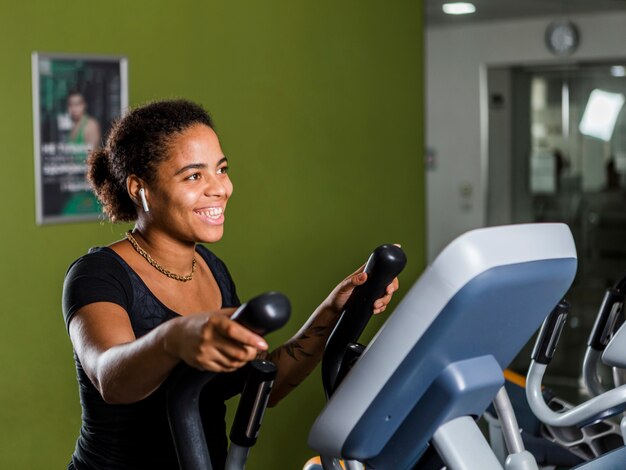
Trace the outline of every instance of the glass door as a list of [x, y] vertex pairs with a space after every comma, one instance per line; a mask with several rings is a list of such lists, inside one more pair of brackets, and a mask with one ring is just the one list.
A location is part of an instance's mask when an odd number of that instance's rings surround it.
[[[489, 108], [489, 163], [490, 167], [489, 188], [502, 188], [500, 169], [508, 170], [508, 195], [490, 194], [489, 201], [508, 201], [510, 207], [498, 208], [496, 203], [488, 204], [488, 218], [493, 222], [502, 222], [502, 213], [513, 223], [534, 222], [562, 222], [568, 224], [574, 235], [578, 253], [579, 265], [577, 279], [567, 298], [572, 305], [571, 314], [554, 360], [549, 369], [548, 383], [573, 399], [580, 393], [580, 370], [586, 343], [606, 287], [611, 286], [626, 273], [626, 114], [623, 110], [626, 94], [626, 60], [603, 63], [549, 66], [496, 68], [488, 72]], [[524, 373], [529, 361], [529, 346], [511, 366]], [[502, 151], [504, 145], [493, 132], [500, 132], [504, 126], [510, 134], [508, 152]], [[495, 102], [509, 104], [508, 114], [494, 106]], [[501, 161], [507, 153], [512, 157], [507, 167]], [[498, 113], [506, 119], [496, 120]]]

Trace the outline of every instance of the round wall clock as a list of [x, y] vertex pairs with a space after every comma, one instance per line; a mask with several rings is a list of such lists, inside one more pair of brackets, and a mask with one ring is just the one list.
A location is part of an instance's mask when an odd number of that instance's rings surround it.
[[568, 20], [557, 20], [549, 24], [545, 33], [545, 41], [548, 48], [552, 53], [558, 56], [567, 56], [572, 54], [578, 47], [580, 37], [578, 29], [575, 24]]

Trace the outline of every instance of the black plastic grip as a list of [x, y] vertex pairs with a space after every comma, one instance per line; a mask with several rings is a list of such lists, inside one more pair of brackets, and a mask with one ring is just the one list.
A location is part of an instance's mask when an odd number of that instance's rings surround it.
[[322, 362], [322, 377], [324, 387], [327, 397], [331, 396], [338, 384], [337, 379], [348, 344], [357, 342], [373, 313], [373, 305], [376, 300], [384, 296], [387, 287], [406, 265], [406, 256], [402, 249], [396, 245], [386, 244], [378, 247], [370, 256], [364, 269], [368, 276], [367, 281], [362, 285], [356, 287], [347, 302], [344, 310], [340, 317], [327, 342]]
[[592, 330], [587, 343], [589, 347], [597, 351], [604, 351], [610, 340], [612, 334], [620, 322], [622, 321], [621, 316], [624, 300], [624, 294], [615, 289], [606, 289], [604, 297], [599, 310]]
[[626, 274], [621, 277], [619, 281], [617, 281], [614, 285], [614, 289], [623, 294], [626, 293]]
[[[211, 463], [199, 409], [199, 400], [201, 392], [208, 382], [214, 378], [217, 373], [206, 371], [201, 371], [185, 365], [180, 365], [174, 372], [170, 378], [170, 383], [167, 393], [167, 411], [170, 427], [179, 463], [181, 470], [212, 470]], [[256, 297], [240, 307], [230, 318], [258, 334], [265, 335], [283, 326], [289, 319], [291, 309], [289, 301], [284, 295], [276, 292], [271, 292]]]
[[230, 440], [234, 443], [242, 447], [252, 447], [256, 442], [260, 428], [262, 419], [265, 411], [276, 375], [277, 370], [275, 365], [271, 362], [263, 360], [254, 360], [247, 365], [248, 370], [245, 384], [231, 429], [230, 436]]
[[547, 317], [544, 321], [541, 328], [531, 355], [531, 359], [538, 363], [546, 365], [550, 362], [553, 357], [560, 337], [568, 315], [570, 306], [567, 301], [563, 300], [557, 304], [557, 305]]
[[343, 359], [341, 363], [339, 371], [336, 380], [336, 386], [341, 383], [353, 366], [358, 360], [362, 354], [365, 349], [365, 346], [359, 343], [349, 343], [346, 348]]
[[202, 469], [212, 470], [212, 468], [204, 431], [199, 411], [199, 399], [201, 391], [208, 382], [213, 379], [216, 373], [198, 370], [182, 364], [175, 372], [171, 378], [172, 382], [168, 389], [167, 396], [167, 411], [170, 428], [181, 470]]
[[289, 319], [291, 311], [290, 303], [287, 297], [280, 293], [276, 292], [268, 292], [252, 299], [239, 307], [231, 317], [232, 320], [237, 322], [259, 335], [264, 336], [272, 332], [277, 330], [286, 324]]

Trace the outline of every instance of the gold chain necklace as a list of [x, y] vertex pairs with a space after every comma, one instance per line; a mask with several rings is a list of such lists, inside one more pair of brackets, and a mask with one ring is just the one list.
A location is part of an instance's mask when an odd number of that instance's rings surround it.
[[127, 240], [128, 240], [136, 251], [151, 265], [160, 272], [170, 278], [182, 282], [186, 282], [191, 281], [196, 268], [196, 261], [195, 256], [192, 261], [192, 266], [191, 273], [185, 276], [174, 273], [166, 269], [153, 259], [150, 254], [145, 251], [138, 243], [132, 235], [130, 230], [125, 234]]

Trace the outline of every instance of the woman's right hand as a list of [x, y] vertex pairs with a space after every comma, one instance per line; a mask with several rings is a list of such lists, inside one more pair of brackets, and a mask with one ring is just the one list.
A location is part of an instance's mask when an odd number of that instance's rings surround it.
[[175, 319], [176, 324], [166, 342], [166, 349], [168, 353], [197, 369], [215, 372], [231, 372], [241, 367], [257, 357], [259, 350], [264, 351], [268, 349], [268, 345], [262, 337], [252, 332], [230, 318], [236, 309], [224, 309], [217, 312], [187, 316]]

